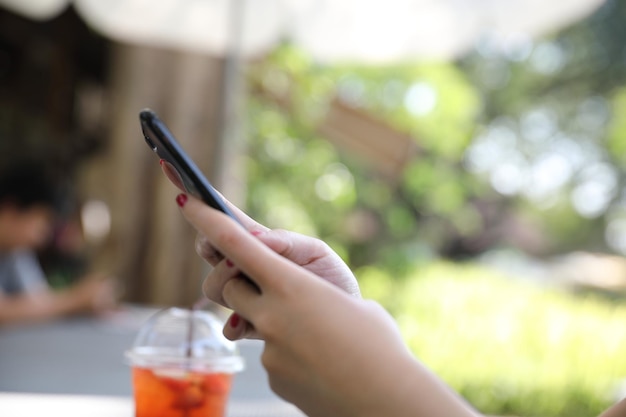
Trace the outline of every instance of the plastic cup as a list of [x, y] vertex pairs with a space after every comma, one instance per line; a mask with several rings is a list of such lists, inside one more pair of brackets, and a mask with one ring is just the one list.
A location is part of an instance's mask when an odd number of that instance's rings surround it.
[[233, 375], [243, 369], [243, 359], [239, 356], [235, 343], [228, 340], [222, 335], [222, 322], [213, 314], [207, 311], [171, 308], [155, 313], [140, 330], [131, 349], [125, 353], [131, 367], [135, 410], [135, 417], [225, 417]]

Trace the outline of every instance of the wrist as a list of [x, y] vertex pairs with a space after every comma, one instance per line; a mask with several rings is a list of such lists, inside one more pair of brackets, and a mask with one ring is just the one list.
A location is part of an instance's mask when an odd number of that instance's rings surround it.
[[381, 380], [380, 387], [385, 386], [385, 391], [383, 395], [371, 395], [379, 400], [377, 404], [369, 404], [353, 416], [361, 417], [378, 417], [382, 415], [397, 417], [418, 417], [422, 416], [435, 417], [476, 417], [481, 416], [470, 405], [424, 365], [413, 357], [411, 353], [407, 351], [405, 355], [396, 355], [385, 377], [387, 381]]

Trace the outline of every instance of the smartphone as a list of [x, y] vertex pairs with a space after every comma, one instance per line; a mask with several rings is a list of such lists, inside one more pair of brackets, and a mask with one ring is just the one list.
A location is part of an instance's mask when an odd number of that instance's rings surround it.
[[144, 138], [149, 147], [162, 159], [169, 163], [177, 172], [187, 192], [200, 199], [213, 208], [223, 212], [238, 221], [236, 217], [226, 205], [214, 188], [196, 165], [186, 153], [166, 126], [151, 109], [145, 109], [140, 112], [139, 117]]

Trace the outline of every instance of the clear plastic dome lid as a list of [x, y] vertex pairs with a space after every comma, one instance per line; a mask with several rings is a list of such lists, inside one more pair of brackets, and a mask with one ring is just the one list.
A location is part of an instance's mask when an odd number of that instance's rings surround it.
[[148, 367], [181, 368], [214, 372], [225, 372], [234, 373], [242, 370], [244, 366], [243, 360], [239, 354], [235, 343], [225, 338], [222, 333], [223, 324], [213, 313], [202, 310], [190, 310], [179, 308], [170, 308], [161, 311], [152, 316], [141, 328], [131, 349], [125, 353], [132, 366]]

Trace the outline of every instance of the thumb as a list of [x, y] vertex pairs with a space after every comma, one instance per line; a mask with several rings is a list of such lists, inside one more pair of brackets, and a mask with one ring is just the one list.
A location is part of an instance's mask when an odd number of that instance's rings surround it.
[[264, 244], [278, 254], [287, 259], [299, 265], [306, 265], [317, 259], [326, 255], [328, 251], [325, 243], [321, 240], [294, 232], [280, 229], [274, 229], [259, 233], [253, 233]]

